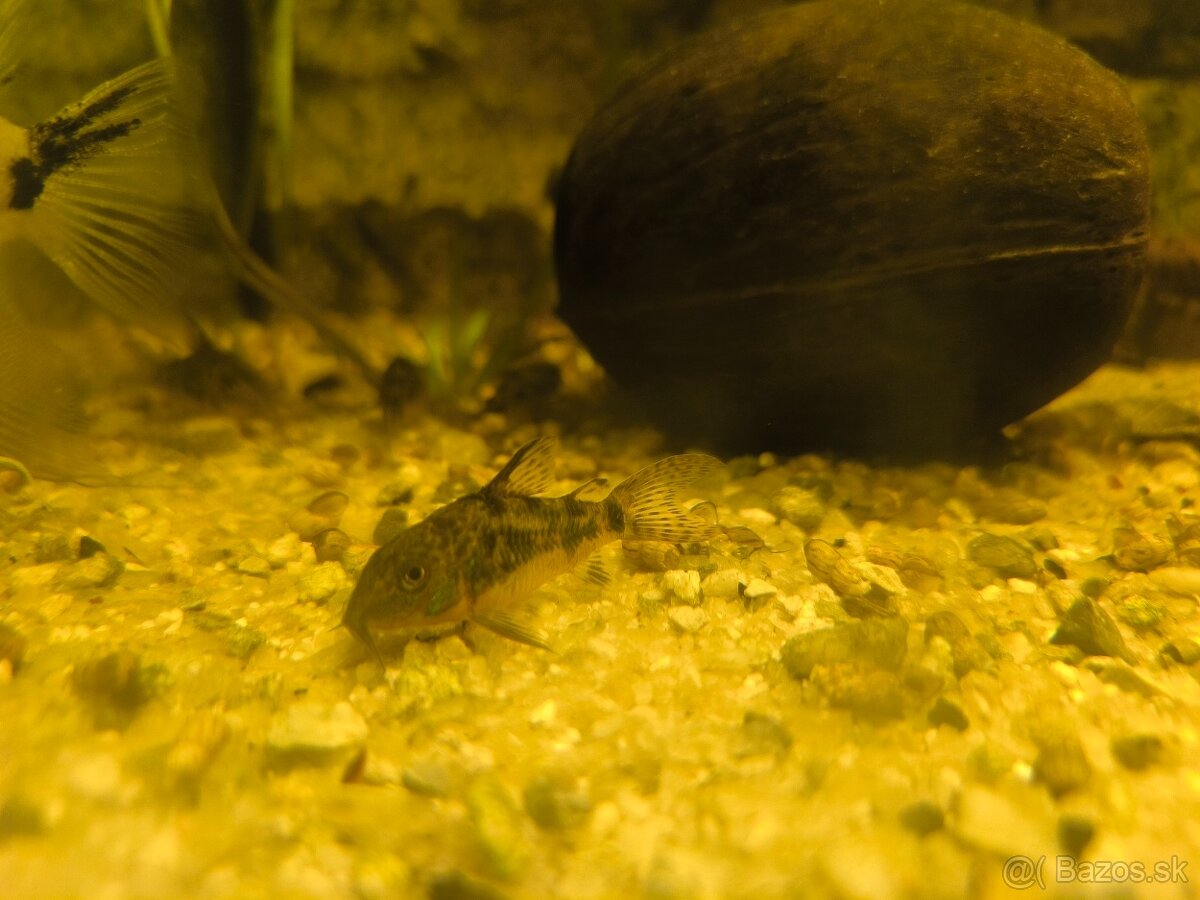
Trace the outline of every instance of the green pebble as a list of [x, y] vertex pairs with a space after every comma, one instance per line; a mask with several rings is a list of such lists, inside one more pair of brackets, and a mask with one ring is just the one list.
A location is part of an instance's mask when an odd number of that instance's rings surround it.
[[109, 553], [99, 553], [90, 557], [65, 566], [58, 576], [57, 583], [62, 589], [73, 590], [107, 588], [115, 584], [125, 567], [123, 562]]
[[522, 815], [510, 792], [496, 776], [489, 773], [476, 778], [467, 790], [466, 803], [470, 820], [480, 847], [495, 875], [502, 878], [514, 878], [526, 868], [529, 855], [529, 849], [522, 827]]
[[46, 828], [45, 817], [41, 808], [28, 799], [17, 793], [6, 799], [0, 806], [0, 840], [8, 837], [31, 836], [41, 834]]
[[1132, 663], [1133, 659], [1128, 650], [1117, 626], [1111, 617], [1092, 598], [1084, 597], [1076, 601], [1063, 616], [1059, 627], [1051, 639], [1051, 644], [1076, 646], [1086, 654], [1120, 658]]
[[1190, 665], [1200, 662], [1200, 638], [1190, 637], [1177, 638], [1163, 646], [1162, 655], [1171, 660], [1186, 665]]
[[9, 662], [11, 671], [15, 673], [20, 667], [24, 659], [28, 645], [27, 639], [18, 631], [5, 623], [0, 623], [0, 660], [5, 660]]
[[559, 773], [542, 773], [534, 776], [526, 786], [523, 793], [524, 806], [531, 819], [541, 828], [548, 830], [564, 830], [578, 827], [584, 824], [590, 816], [593, 807], [590, 798], [569, 778]]
[[1065, 730], [1055, 728], [1053, 732], [1038, 739], [1039, 749], [1033, 768], [1038, 779], [1043, 782], [1056, 797], [1060, 796], [1083, 787], [1090, 779], [1092, 770], [1078, 736]]
[[1140, 595], [1132, 595], [1124, 598], [1118, 605], [1116, 611], [1118, 617], [1124, 622], [1139, 631], [1152, 630], [1165, 618], [1166, 610], [1161, 606]]
[[779, 757], [785, 756], [792, 746], [793, 738], [786, 726], [778, 719], [772, 716], [747, 709], [741, 725], [734, 735], [731, 755], [738, 759], [769, 755]]
[[904, 713], [904, 697], [901, 683], [895, 674], [878, 669], [862, 668], [850, 665], [843, 665], [832, 668], [825, 690], [831, 707], [848, 710], [859, 718], [874, 722], [881, 722], [901, 718]]
[[1011, 537], [984, 533], [971, 540], [967, 547], [968, 557], [974, 562], [992, 570], [1002, 577], [1028, 579], [1037, 574], [1037, 565], [1031, 549], [1025, 544]]
[[446, 797], [450, 795], [451, 789], [450, 775], [444, 766], [435, 762], [415, 762], [403, 771], [401, 779], [403, 786], [414, 794], [430, 797]]
[[967, 730], [969, 726], [969, 720], [960, 706], [944, 697], [939, 697], [934, 703], [929, 712], [927, 718], [930, 723], [935, 726], [946, 725], [960, 732]]
[[459, 871], [436, 875], [430, 883], [428, 892], [429, 900], [506, 900], [507, 895], [497, 888], [487, 883]]
[[922, 837], [939, 830], [943, 827], [945, 819], [943, 811], [934, 803], [924, 799], [908, 805], [900, 811], [899, 818], [901, 825], [910, 831]]
[[1164, 742], [1158, 735], [1146, 733], [1115, 737], [1109, 746], [1114, 757], [1124, 768], [1134, 771], [1141, 771], [1153, 765], [1159, 764], [1163, 761], [1166, 749]]
[[908, 622], [900, 616], [882, 618], [871, 618], [847, 621], [830, 628], [800, 634], [788, 640], [782, 648], [782, 659], [785, 667], [794, 678], [806, 679], [815, 666], [849, 662], [868, 663], [893, 672], [899, 670], [907, 651]]
[[1057, 833], [1059, 845], [1066, 855], [1078, 859], [1084, 852], [1095, 836], [1095, 824], [1087, 817], [1077, 814], [1065, 814], [1058, 820]]

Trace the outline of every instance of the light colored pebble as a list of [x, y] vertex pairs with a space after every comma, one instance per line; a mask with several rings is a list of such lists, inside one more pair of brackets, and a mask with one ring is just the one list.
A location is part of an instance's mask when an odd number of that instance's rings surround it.
[[682, 633], [695, 633], [705, 626], [709, 620], [708, 614], [701, 607], [681, 606], [671, 608], [668, 612], [668, 617], [673, 628]]
[[288, 563], [299, 559], [301, 554], [302, 542], [299, 535], [294, 532], [290, 532], [274, 541], [268, 546], [265, 557], [272, 568], [282, 568]]
[[778, 593], [777, 587], [760, 578], [754, 578], [746, 585], [743, 595], [747, 600], [753, 601], [774, 596]]
[[1164, 567], [1155, 570], [1149, 574], [1149, 579], [1155, 584], [1173, 593], [1185, 596], [1193, 596], [1200, 595], [1200, 568], [1186, 567]]
[[411, 463], [406, 463], [399, 468], [392, 479], [380, 489], [375, 501], [377, 506], [391, 506], [411, 502], [415, 492], [422, 482], [422, 473], [419, 467]]
[[328, 601], [334, 594], [348, 586], [348, 579], [340, 563], [329, 562], [316, 565], [312, 570], [301, 577], [299, 583], [299, 597], [301, 601], [322, 604]]
[[782, 488], [773, 500], [773, 512], [803, 529], [811, 531], [819, 527], [826, 513], [825, 505], [816, 494], [803, 488], [789, 485]]
[[105, 752], [81, 757], [68, 763], [66, 774], [66, 780], [75, 793], [89, 799], [107, 802], [117, 802], [127, 791], [127, 786], [121, 772], [120, 762], [112, 755]]
[[267, 736], [267, 748], [276, 753], [321, 756], [359, 747], [364, 743], [369, 733], [367, 723], [349, 703], [340, 702], [330, 706], [314, 701], [302, 701], [293, 704], [272, 719]]
[[1037, 859], [1041, 853], [1054, 853], [1053, 825], [1033, 804], [1017, 802], [1002, 794], [982, 786], [968, 784], [958, 799], [956, 813], [952, 819], [952, 828], [957, 837], [969, 846], [989, 852], [999, 858], [1020, 854]]
[[736, 569], [721, 569], [711, 573], [702, 580], [701, 585], [704, 596], [710, 598], [733, 600], [739, 598], [739, 587], [747, 581], [743, 573]]
[[124, 569], [124, 564], [110, 553], [98, 553], [93, 556], [68, 565], [61, 571], [58, 583], [62, 587], [68, 589], [84, 589], [110, 587], [117, 581]]
[[777, 517], [768, 510], [760, 508], [747, 508], [736, 511], [737, 517], [748, 523], [763, 525], [772, 525], [776, 523]]
[[250, 556], [239, 561], [236, 566], [237, 571], [250, 576], [265, 578], [269, 576], [271, 569], [270, 563], [265, 559], [259, 556]]
[[53, 562], [39, 565], [27, 566], [15, 570], [8, 574], [9, 582], [13, 588], [43, 588], [49, 585], [54, 581], [62, 567], [61, 563]]
[[680, 570], [676, 569], [663, 574], [660, 584], [665, 593], [688, 605], [698, 605], [701, 601], [700, 589], [701, 583], [699, 573], [694, 570]]

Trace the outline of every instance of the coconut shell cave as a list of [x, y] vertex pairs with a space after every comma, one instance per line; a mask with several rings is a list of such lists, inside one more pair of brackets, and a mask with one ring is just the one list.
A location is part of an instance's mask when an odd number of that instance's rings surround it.
[[1148, 155], [1143, 128], [1118, 79], [1082, 52], [1047, 32], [988, 10], [933, 0], [815, 0], [712, 31], [675, 48], [618, 92], [579, 135], [561, 181], [555, 236], [561, 315], [620, 386], [678, 438], [732, 451], [821, 449], [911, 456], [956, 451], [982, 442], [1078, 382], [1106, 359], [1130, 310], [1144, 268], [1149, 210]]

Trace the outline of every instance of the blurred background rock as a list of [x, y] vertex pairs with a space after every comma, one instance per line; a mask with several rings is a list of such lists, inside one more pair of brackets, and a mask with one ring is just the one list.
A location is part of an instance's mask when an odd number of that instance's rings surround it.
[[[232, 217], [258, 251], [318, 300], [353, 318], [383, 310], [406, 317], [434, 314], [451, 301], [466, 309], [489, 307], [496, 316], [537, 317], [554, 303], [550, 247], [554, 181], [575, 136], [600, 101], [648, 56], [699, 29], [785, 4], [775, 0], [254, 0], [232, 3], [183, 0], [38, 0], [35, 13], [46, 22], [28, 48], [21, 103], [13, 118], [32, 120], [156, 51], [148, 10], [172, 8], [174, 50], [203, 69], [207, 93], [195, 92], [209, 157]], [[1127, 361], [1200, 354], [1200, 5], [1191, 0], [976, 0], [1056, 31], [1125, 76], [1147, 124], [1154, 153], [1156, 263], [1119, 355]], [[381, 367], [405, 342], [385, 342], [374, 351]]]

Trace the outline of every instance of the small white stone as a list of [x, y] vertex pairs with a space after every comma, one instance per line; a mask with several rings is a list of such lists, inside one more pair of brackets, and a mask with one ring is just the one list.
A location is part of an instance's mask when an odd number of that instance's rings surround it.
[[43, 564], [23, 567], [15, 570], [8, 575], [9, 583], [15, 588], [40, 588], [45, 587], [54, 581], [61, 567], [61, 563], [52, 562]]
[[711, 573], [700, 582], [705, 597], [733, 600], [739, 598], [739, 587], [745, 580], [743, 575], [738, 569], [722, 569]]
[[1191, 596], [1200, 595], [1200, 568], [1188, 567], [1163, 567], [1154, 570], [1148, 576], [1152, 582], [1170, 592], [1185, 596]]
[[772, 525], [776, 523], [777, 517], [768, 510], [760, 508], [745, 508], [737, 511], [737, 517], [746, 522], [762, 525]]
[[753, 578], [746, 586], [743, 594], [746, 599], [752, 601], [773, 596], [778, 593], [777, 588], [765, 580], [758, 578]]
[[668, 612], [668, 617], [672, 626], [681, 633], [695, 633], [705, 626], [709, 619], [708, 614], [701, 607], [681, 606], [671, 608]]
[[700, 587], [701, 583], [699, 573], [694, 570], [672, 570], [663, 574], [661, 581], [661, 586], [666, 593], [672, 594], [681, 601], [689, 605], [697, 605], [700, 601]]
[[123, 792], [124, 785], [119, 762], [110, 754], [97, 754], [79, 758], [70, 765], [67, 772], [67, 781], [76, 793], [90, 799], [107, 802], [115, 802]]
[[299, 597], [302, 602], [323, 603], [348, 584], [346, 575], [340, 564], [335, 562], [320, 563], [310, 572], [301, 578], [299, 586]]
[[557, 714], [557, 705], [553, 698], [544, 702], [532, 710], [528, 720], [530, 725], [537, 726], [545, 726], [553, 723]]
[[299, 535], [293, 531], [277, 539], [270, 544], [266, 552], [266, 559], [271, 568], [277, 569], [282, 568], [288, 563], [300, 559], [302, 543]]
[[360, 746], [366, 739], [370, 730], [365, 721], [349, 703], [342, 701], [330, 707], [314, 701], [302, 701], [293, 704], [283, 713], [274, 718], [268, 730], [267, 745], [271, 750], [288, 753], [327, 753]]
[[243, 574], [251, 576], [264, 578], [268, 576], [272, 567], [267, 560], [257, 556], [249, 556], [239, 561], [236, 566], [236, 569]]

